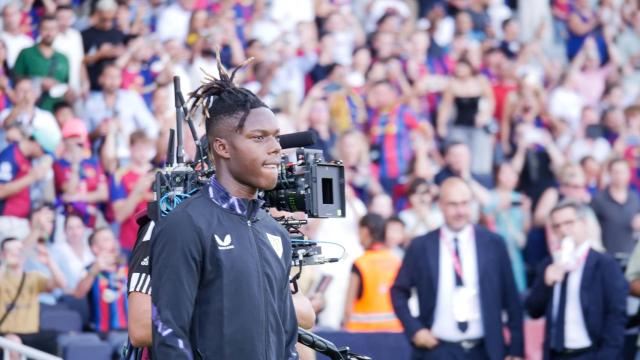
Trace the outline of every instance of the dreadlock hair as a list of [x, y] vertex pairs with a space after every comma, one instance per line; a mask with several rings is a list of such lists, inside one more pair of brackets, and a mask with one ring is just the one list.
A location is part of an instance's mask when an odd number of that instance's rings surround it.
[[206, 131], [210, 144], [214, 144], [211, 137], [214, 133], [215, 126], [220, 123], [223, 119], [239, 116], [239, 120], [235, 130], [237, 132], [241, 131], [248, 115], [251, 110], [262, 107], [269, 108], [256, 95], [247, 89], [236, 86], [233, 81], [238, 70], [239, 70], [255, 59], [249, 58], [233, 69], [230, 75], [223, 66], [221, 62], [220, 50], [216, 49], [217, 68], [219, 73], [219, 80], [202, 69], [200, 70], [206, 75], [203, 83], [194, 91], [189, 94], [189, 100], [193, 101], [190, 116], [201, 107], [205, 121], [205, 125]]

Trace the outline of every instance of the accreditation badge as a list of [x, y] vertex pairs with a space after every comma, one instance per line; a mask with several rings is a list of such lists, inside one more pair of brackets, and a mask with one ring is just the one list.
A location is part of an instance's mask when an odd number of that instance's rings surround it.
[[477, 301], [478, 295], [477, 289], [466, 286], [455, 287], [452, 302], [452, 306], [454, 318], [457, 322], [466, 322], [479, 319], [480, 315], [480, 310], [478, 307], [479, 301]]
[[102, 300], [107, 303], [111, 303], [115, 301], [118, 297], [118, 293], [115, 291], [109, 288], [108, 288], [104, 290], [102, 296]]

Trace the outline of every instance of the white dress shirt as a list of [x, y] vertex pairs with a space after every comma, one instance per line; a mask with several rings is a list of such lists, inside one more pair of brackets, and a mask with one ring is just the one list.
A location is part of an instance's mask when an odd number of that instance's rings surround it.
[[[586, 257], [590, 248], [589, 241], [586, 241], [578, 247], [575, 252], [578, 263], [575, 269], [569, 273], [567, 287], [564, 326], [564, 347], [568, 349], [580, 349], [588, 347], [592, 344], [586, 328], [580, 298], [580, 290]], [[554, 287], [553, 300], [553, 318], [557, 317], [561, 287], [561, 283], [557, 282]]]
[[[464, 340], [483, 338], [484, 334], [480, 303], [476, 245], [473, 225], [469, 225], [457, 233], [444, 226], [440, 229], [439, 264], [439, 273], [437, 295], [433, 326], [431, 330], [434, 336], [442, 340], [456, 342]], [[454, 303], [455, 278], [453, 256], [453, 238], [458, 238], [458, 246], [464, 286], [476, 290], [476, 295], [467, 305], [476, 310], [479, 316], [469, 321], [467, 330], [463, 333], [459, 329], [455, 318], [452, 303]]]

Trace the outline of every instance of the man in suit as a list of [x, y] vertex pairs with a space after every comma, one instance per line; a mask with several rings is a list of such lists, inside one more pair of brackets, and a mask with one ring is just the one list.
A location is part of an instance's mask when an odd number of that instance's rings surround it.
[[[444, 182], [441, 188], [440, 205], [446, 224], [439, 229], [413, 240], [405, 255], [403, 263], [391, 291], [393, 306], [413, 346], [413, 360], [468, 359], [514, 360], [522, 358], [524, 350], [523, 337], [523, 310], [516, 287], [507, 251], [503, 241], [499, 236], [471, 223], [472, 191], [462, 178], [452, 177]], [[408, 304], [412, 288], [417, 288], [420, 315], [416, 318], [411, 315]], [[505, 345], [503, 334], [503, 310], [507, 315], [507, 324], [510, 334], [510, 345]]]
[[585, 223], [586, 207], [578, 202], [567, 200], [555, 205], [550, 214], [550, 225], [556, 239], [560, 239], [560, 249], [554, 255], [554, 259], [547, 259], [541, 264], [538, 275], [525, 304], [528, 313], [534, 318], [545, 316], [546, 320], [544, 351], [545, 359], [620, 359], [622, 355], [626, 317], [626, 297], [628, 293], [628, 287], [618, 263], [608, 255], [596, 252], [590, 248]]

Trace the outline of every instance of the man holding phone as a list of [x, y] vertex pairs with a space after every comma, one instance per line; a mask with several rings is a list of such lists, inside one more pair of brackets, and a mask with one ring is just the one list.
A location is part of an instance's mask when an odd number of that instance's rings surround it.
[[559, 250], [554, 253], [553, 259], [549, 258], [543, 262], [525, 304], [527, 311], [532, 318], [546, 317], [544, 351], [546, 359], [586, 358], [607, 359], [619, 359], [622, 355], [626, 317], [626, 297], [628, 293], [628, 287], [619, 265], [611, 256], [591, 250], [585, 220], [587, 215], [586, 206], [572, 200], [565, 200], [552, 209], [549, 218], [551, 228], [559, 245]]

